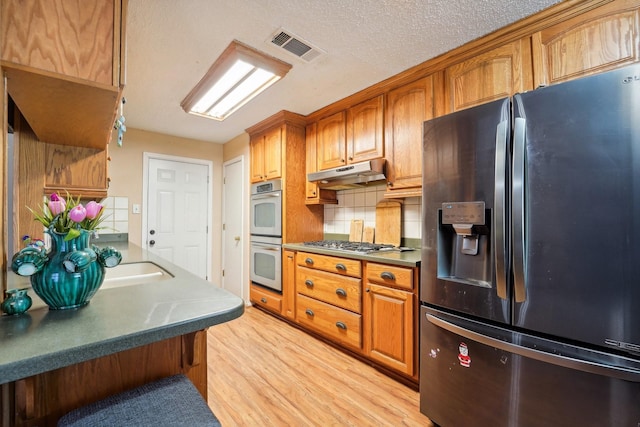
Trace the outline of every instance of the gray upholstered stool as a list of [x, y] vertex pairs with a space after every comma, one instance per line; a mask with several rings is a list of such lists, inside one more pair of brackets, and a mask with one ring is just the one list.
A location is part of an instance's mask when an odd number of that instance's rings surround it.
[[196, 388], [186, 376], [179, 374], [146, 384], [131, 390], [114, 395], [72, 411], [63, 416], [58, 422], [58, 426], [96, 427], [117, 426], [147, 426], [151, 427], [164, 426], [205, 426], [220, 427], [221, 425]]

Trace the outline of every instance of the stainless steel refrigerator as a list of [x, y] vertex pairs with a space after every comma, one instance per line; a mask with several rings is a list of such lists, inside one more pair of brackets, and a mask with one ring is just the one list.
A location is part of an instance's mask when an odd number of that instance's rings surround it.
[[640, 66], [636, 65], [536, 90], [430, 120], [424, 124], [420, 349], [420, 405], [422, 413], [441, 426], [640, 426]]

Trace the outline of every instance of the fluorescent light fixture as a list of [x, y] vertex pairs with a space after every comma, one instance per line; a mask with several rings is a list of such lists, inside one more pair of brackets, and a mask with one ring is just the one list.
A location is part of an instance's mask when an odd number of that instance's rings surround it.
[[180, 105], [188, 113], [222, 121], [253, 98], [283, 77], [291, 69], [291, 65], [256, 50], [246, 45], [234, 40], [214, 63], [204, 76], [185, 98]]

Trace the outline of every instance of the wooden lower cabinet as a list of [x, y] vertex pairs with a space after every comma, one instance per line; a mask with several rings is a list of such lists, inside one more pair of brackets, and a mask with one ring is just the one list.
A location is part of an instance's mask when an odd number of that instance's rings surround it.
[[297, 318], [299, 323], [308, 327], [346, 346], [358, 349], [362, 349], [362, 340], [361, 336], [362, 318], [361, 314], [356, 313], [325, 303], [321, 301], [298, 294], [297, 301]]
[[278, 314], [282, 314], [282, 304], [283, 300], [282, 295], [272, 291], [263, 288], [253, 284], [251, 284], [250, 289], [250, 301], [255, 304], [274, 312]]
[[414, 374], [414, 326], [415, 322], [414, 309], [414, 293], [370, 283], [366, 283], [365, 304], [368, 321], [367, 339], [365, 345], [365, 350], [369, 357], [385, 365], [411, 376]]
[[417, 382], [417, 286], [419, 275], [419, 267], [405, 267], [332, 256], [298, 252], [296, 258], [295, 284], [296, 288], [296, 323], [372, 361], [377, 365]]
[[196, 332], [160, 341], [54, 370], [19, 380], [2, 386], [2, 402], [12, 402], [10, 414], [3, 414], [0, 425], [17, 427], [26, 426], [56, 426], [59, 418], [69, 411], [118, 393], [166, 377], [180, 373], [185, 374], [194, 384], [206, 401], [207, 397], [207, 356], [206, 329]]

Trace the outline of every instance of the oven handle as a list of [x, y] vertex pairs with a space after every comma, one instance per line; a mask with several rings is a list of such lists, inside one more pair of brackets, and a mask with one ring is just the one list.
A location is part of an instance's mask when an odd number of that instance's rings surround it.
[[271, 244], [265, 244], [253, 242], [252, 241], [251, 246], [258, 247], [265, 250], [272, 251], [280, 252], [281, 250], [281, 246], [275, 246]]
[[258, 195], [254, 195], [252, 196], [252, 200], [258, 200], [276, 197], [280, 197], [280, 191], [276, 192], [270, 193], [265, 193]]

